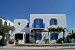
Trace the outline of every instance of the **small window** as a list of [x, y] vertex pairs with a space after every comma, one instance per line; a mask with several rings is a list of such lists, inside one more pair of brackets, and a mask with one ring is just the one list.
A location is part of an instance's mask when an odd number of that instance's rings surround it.
[[17, 33], [19, 34], [15, 34], [15, 39], [17, 39], [22, 40], [23, 38], [23, 34]]
[[20, 25], [20, 22], [18, 22], [18, 25]]
[[53, 18], [50, 20], [50, 25], [57, 25], [57, 19]]
[[7, 21], [6, 22], [5, 20], [4, 25], [7, 26]]
[[29, 28], [29, 23], [27, 23], [27, 28]]

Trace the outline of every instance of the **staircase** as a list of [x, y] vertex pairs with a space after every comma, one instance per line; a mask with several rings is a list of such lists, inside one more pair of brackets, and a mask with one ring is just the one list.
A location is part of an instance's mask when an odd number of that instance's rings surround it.
[[42, 42], [43, 42], [46, 35], [45, 32], [42, 36], [42, 38], [38, 44], [42, 44]]

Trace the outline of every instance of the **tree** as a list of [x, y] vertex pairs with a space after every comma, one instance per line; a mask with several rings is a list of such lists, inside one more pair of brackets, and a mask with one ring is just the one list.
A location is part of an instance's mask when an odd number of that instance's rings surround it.
[[59, 32], [64, 30], [66, 28], [63, 28], [58, 26], [57, 28], [51, 27], [47, 29], [50, 31]]
[[[14, 26], [9, 26], [7, 25], [7, 21], [4, 22], [4, 24], [2, 24], [2, 19], [0, 19], [0, 35], [2, 35], [2, 38], [3, 40], [2, 40], [2, 43], [3, 45], [6, 45], [4, 44], [5, 43], [5, 37], [7, 37], [8, 34], [9, 33], [9, 31], [12, 31], [12, 32], [15, 31], [15, 27]], [[6, 38], [6, 43], [8, 39]], [[6, 44], [7, 44], [7, 43]]]
[[2, 35], [2, 37], [5, 37], [6, 33], [9, 33], [10, 29], [12, 32], [15, 31], [15, 27], [13, 26], [7, 26], [7, 22], [5, 21], [3, 26], [2, 21], [0, 18], [0, 35]]
[[8, 26], [2, 26], [1, 31], [2, 29], [1, 33], [2, 31], [2, 36], [5, 36], [7, 32], [8, 34], [10, 30], [10, 27]]
[[15, 31], [15, 27], [14, 26], [10, 26], [10, 29], [12, 32]]

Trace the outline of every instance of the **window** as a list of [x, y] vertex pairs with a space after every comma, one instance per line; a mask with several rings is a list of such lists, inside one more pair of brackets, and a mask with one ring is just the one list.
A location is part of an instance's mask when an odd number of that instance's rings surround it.
[[16, 34], [15, 35], [15, 39], [17, 39], [22, 40], [23, 38], [23, 34], [18, 34], [20, 33]]
[[56, 18], [52, 18], [50, 21], [50, 25], [57, 25], [57, 19]]
[[40, 19], [36, 19], [37, 21], [36, 20], [38, 26], [40, 23]]
[[7, 26], [7, 21], [6, 22], [5, 20], [4, 25]]
[[18, 22], [18, 25], [20, 25], [20, 22]]
[[37, 33], [36, 36], [36, 40], [41, 40], [42, 38], [42, 34], [41, 33]]
[[29, 28], [29, 23], [27, 23], [27, 28]]
[[43, 28], [43, 19], [34, 19], [34, 28]]
[[51, 33], [50, 36], [50, 40], [57, 40], [58, 38], [58, 33]]

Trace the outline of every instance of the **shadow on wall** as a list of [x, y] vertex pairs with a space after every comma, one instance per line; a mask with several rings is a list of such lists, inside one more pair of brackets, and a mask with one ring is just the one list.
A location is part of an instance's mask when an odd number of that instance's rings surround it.
[[21, 30], [21, 32], [30, 33], [30, 27], [29, 29], [26, 25], [24, 28], [24, 29]]

